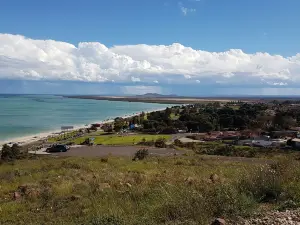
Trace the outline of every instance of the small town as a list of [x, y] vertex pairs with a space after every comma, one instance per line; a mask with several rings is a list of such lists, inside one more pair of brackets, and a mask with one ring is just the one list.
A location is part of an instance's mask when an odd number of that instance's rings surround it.
[[0, 0], [0, 225], [300, 225], [300, 0], [105, 0]]

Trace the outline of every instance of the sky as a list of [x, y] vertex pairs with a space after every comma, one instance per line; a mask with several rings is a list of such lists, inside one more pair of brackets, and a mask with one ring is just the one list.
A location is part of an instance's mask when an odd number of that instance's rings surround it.
[[0, 0], [0, 93], [83, 94], [122, 95], [141, 94], [150, 92], [170, 94], [202, 96], [225, 95], [300, 95], [300, 27], [299, 0], [147, 0], [53, 0], [49, 1], [31, 0]]

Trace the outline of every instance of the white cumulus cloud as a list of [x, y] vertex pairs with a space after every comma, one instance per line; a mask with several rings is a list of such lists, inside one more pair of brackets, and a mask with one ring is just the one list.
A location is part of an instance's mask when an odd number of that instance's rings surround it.
[[122, 88], [121, 86], [121, 91], [125, 94], [134, 95], [132, 94], [137, 95], [149, 93], [162, 93], [162, 91], [160, 87], [154, 86], [123, 86]]
[[211, 52], [198, 50], [175, 43], [171, 45], [149, 45], [143, 44], [135, 45], [116, 46], [109, 48], [99, 42], [82, 42], [77, 45], [51, 40], [34, 40], [20, 35], [0, 34], [0, 79], [45, 80], [73, 80], [91, 82], [116, 82], [120, 83], [141, 82], [148, 84], [158, 83], [163, 84], [194, 84], [201, 80], [201, 85], [208, 83], [247, 85], [271, 85], [284, 86], [292, 84], [296, 85], [300, 84], [300, 54], [290, 57], [286, 57], [259, 52], [252, 54], [248, 54], [239, 49], [233, 49], [223, 52]]
[[140, 78], [136, 77], [131, 76], [133, 77], [131, 77], [132, 82], [140, 82], [141, 81]]
[[192, 8], [188, 8], [183, 5], [182, 2], [178, 2], [178, 5], [180, 9], [184, 16], [185, 16], [189, 13], [197, 12], [196, 11], [196, 9]]

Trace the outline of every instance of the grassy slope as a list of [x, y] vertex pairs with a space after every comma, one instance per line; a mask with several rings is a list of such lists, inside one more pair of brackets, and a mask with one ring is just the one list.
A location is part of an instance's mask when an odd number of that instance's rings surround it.
[[[95, 140], [94, 142], [95, 144], [112, 145], [129, 145], [136, 144], [140, 142], [144, 139], [146, 139], [146, 141], [156, 140], [159, 138], [165, 138], [166, 140], [170, 139], [170, 135], [144, 135], [140, 134], [142, 135], [133, 135], [123, 136], [111, 135], [107, 135], [95, 136]], [[86, 138], [87, 137], [81, 137], [74, 140], [74, 142], [75, 144], [79, 144], [83, 142]]]
[[[300, 174], [299, 163], [295, 161], [276, 165], [272, 170], [265, 166], [254, 164], [231, 162], [225, 162], [217, 160], [205, 160], [201, 156], [150, 158], [143, 161], [134, 162], [125, 158], [108, 158], [108, 162], [104, 162], [97, 158], [41, 158], [37, 160], [24, 160], [18, 161], [14, 164], [4, 164], [0, 166], [0, 207], [1, 213], [0, 224], [23, 224], [25, 220], [27, 224], [93, 224], [88, 222], [96, 218], [102, 221], [104, 217], [118, 217], [126, 224], [207, 224], [213, 218], [217, 216], [232, 217], [239, 215], [245, 216], [252, 212], [257, 206], [258, 199], [270, 190], [278, 191], [282, 190], [286, 196], [292, 195], [295, 201], [300, 200], [300, 182], [296, 179]], [[29, 184], [37, 187], [41, 194], [35, 197], [25, 196], [21, 201], [13, 201], [12, 194], [21, 184]], [[213, 184], [209, 178], [211, 174], [217, 174], [220, 178]], [[72, 199], [75, 194], [76, 198]]]

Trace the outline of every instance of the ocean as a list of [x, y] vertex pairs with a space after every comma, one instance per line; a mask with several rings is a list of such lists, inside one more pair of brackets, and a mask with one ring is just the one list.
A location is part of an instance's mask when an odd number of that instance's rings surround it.
[[131, 102], [118, 102], [99, 100], [77, 99], [65, 98], [60, 96], [48, 95], [0, 95], [0, 141], [9, 140], [9, 139], [23, 137], [36, 134], [58, 130], [63, 126], [82, 126], [93, 122], [106, 120], [107, 119], [112, 119], [119, 116], [123, 116], [144, 111], [148, 111], [165, 108], [172, 105], [166, 104], [145, 103]]

